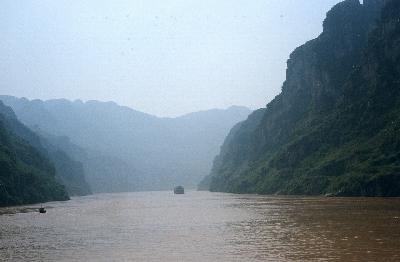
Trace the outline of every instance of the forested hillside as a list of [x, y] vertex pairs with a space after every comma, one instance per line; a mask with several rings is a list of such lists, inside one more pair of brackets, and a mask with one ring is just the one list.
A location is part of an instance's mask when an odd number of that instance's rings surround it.
[[[42, 202], [56, 200], [68, 200], [69, 198], [64, 186], [57, 182], [55, 176], [56, 172], [54, 166], [47, 157], [31, 144], [22, 138], [16, 135], [13, 131], [17, 128], [24, 132], [22, 124], [18, 123], [14, 114], [11, 109], [6, 107], [0, 101], [0, 206], [4, 206], [21, 204]], [[32, 141], [39, 144], [39, 138], [32, 133]]]

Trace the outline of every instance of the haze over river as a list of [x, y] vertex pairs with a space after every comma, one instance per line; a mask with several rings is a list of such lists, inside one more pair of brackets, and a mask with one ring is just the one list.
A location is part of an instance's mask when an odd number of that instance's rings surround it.
[[366, 198], [345, 198], [289, 197], [227, 194], [189, 191], [184, 195], [175, 195], [171, 192], [147, 192], [112, 194], [100, 194], [84, 197], [75, 197], [71, 201], [46, 203], [47, 213], [42, 215], [29, 209], [38, 205], [25, 208], [1, 208], [0, 213], [6, 213], [24, 210], [24, 213], [13, 213], [0, 215], [0, 260], [11, 261], [187, 261], [359, 261], [400, 261], [400, 199]]

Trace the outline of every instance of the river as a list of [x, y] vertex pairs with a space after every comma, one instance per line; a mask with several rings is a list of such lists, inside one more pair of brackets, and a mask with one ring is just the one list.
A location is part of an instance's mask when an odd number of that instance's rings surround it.
[[40, 214], [32, 209], [38, 205], [14, 208], [0, 208], [0, 250], [0, 260], [9, 261], [400, 261], [400, 199], [364, 198], [283, 197], [275, 196], [241, 195], [190, 191], [183, 195], [175, 195], [171, 192], [146, 192], [111, 194], [99, 194], [83, 197], [75, 197], [66, 202], [46, 202], [47, 214]]

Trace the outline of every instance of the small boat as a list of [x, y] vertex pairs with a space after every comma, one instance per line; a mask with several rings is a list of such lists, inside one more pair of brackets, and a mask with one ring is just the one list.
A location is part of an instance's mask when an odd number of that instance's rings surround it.
[[41, 207], [39, 209], [39, 213], [46, 213], [47, 212], [45, 208], [43, 206], [42, 208], [42, 204]]
[[174, 194], [184, 194], [184, 187], [182, 186], [176, 186], [174, 189]]

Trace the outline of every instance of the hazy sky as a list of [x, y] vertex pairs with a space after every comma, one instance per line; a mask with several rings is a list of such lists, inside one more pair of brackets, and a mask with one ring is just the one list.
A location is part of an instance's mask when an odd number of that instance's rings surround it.
[[231, 105], [244, 105], [253, 109], [265, 106], [279, 92], [285, 76], [286, 60], [294, 48], [315, 37], [322, 31], [322, 22], [327, 12], [338, 0], [107, 0], [0, 0], [0, 93], [31, 98], [49, 99], [53, 98], [111, 100], [138, 110], [161, 116], [174, 116], [203, 109], [227, 107]]

